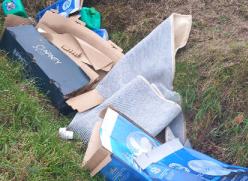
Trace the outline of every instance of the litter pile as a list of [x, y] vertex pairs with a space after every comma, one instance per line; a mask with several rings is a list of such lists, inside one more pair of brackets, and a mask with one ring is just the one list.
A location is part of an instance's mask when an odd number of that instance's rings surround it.
[[[101, 29], [95, 29], [100, 27], [100, 16], [98, 12], [92, 8], [82, 8], [80, 11], [82, 2], [72, 1], [69, 5], [67, 1], [60, 0], [51, 6], [39, 12], [36, 18], [39, 20], [37, 24], [32, 20], [25, 18], [26, 13], [20, 0], [14, 6], [12, 1], [4, 1], [2, 5], [6, 16], [5, 25], [6, 29], [3, 35], [1, 44], [2, 48], [9, 52], [11, 56], [18, 58], [22, 61], [29, 73], [36, 78], [40, 88], [50, 97], [52, 102], [62, 113], [66, 114], [73, 111], [68, 105], [76, 109], [80, 108], [85, 110], [99, 104], [102, 98], [97, 95], [94, 88], [98, 83], [112, 68], [117, 61], [123, 57], [122, 49], [109, 40], [107, 40], [107, 32]], [[67, 17], [72, 11], [76, 14]], [[85, 26], [85, 24], [94, 29], [93, 31]], [[15, 16], [17, 15], [23, 15], [23, 17]], [[15, 10], [10, 8], [15, 6]], [[84, 22], [79, 19], [87, 20]], [[80, 10], [79, 14], [75, 13]], [[55, 10], [51, 9], [55, 6]]]
[[77, 111], [75, 116], [67, 128], [60, 128], [59, 134], [62, 139], [74, 139], [78, 136], [82, 141], [88, 147], [84, 157], [83, 166], [89, 169], [92, 176], [100, 172], [109, 180], [248, 180], [248, 168], [228, 165], [191, 149], [190, 141], [187, 139], [185, 122], [180, 104], [181, 100], [179, 94], [173, 90], [173, 83], [175, 71], [175, 56], [178, 49], [186, 45], [190, 32], [192, 21], [192, 16], [188, 15], [173, 14], [163, 22], [146, 37], [128, 52], [124, 55], [121, 49], [109, 39], [106, 29], [101, 29], [101, 15], [95, 8], [83, 7], [83, 0], [59, 0], [38, 13], [34, 19], [28, 17], [21, 1], [5, 0], [2, 4], [3, 11], [6, 16], [5, 21], [5, 29], [0, 42], [0, 47], [15, 59], [23, 63], [28, 77], [35, 78], [37, 86], [50, 98], [53, 104], [61, 113], [66, 114]]

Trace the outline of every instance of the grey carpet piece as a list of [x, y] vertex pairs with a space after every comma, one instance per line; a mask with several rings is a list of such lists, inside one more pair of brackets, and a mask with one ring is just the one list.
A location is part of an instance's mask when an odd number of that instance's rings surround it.
[[181, 107], [176, 103], [172, 101], [165, 99], [161, 98], [149, 83], [149, 82], [139, 75], [130, 82], [126, 84], [118, 91], [114, 95], [107, 99], [99, 106], [87, 112], [82, 113], [78, 113], [67, 128], [78, 133], [82, 139], [84, 143], [88, 142], [94, 125], [97, 121], [101, 121], [99, 115], [101, 111], [111, 105], [111, 106], [125, 115], [131, 119], [137, 124], [152, 135], [155, 136], [160, 132], [174, 120], [181, 112]]
[[182, 144], [184, 144], [187, 138], [186, 137], [186, 125], [184, 117], [182, 112], [179, 113], [181, 114], [178, 114], [176, 118], [168, 125], [170, 128], [175, 137], [179, 138]]
[[106, 107], [110, 105], [122, 113], [129, 117], [140, 126], [154, 136], [155, 136], [167, 126], [169, 126], [175, 136], [180, 138], [180, 142], [184, 143], [186, 139], [186, 131], [184, 118], [179, 105], [181, 102], [180, 95], [173, 91], [173, 82], [175, 70], [175, 56], [177, 49], [183, 47], [187, 41], [191, 25], [191, 16], [186, 16], [173, 14], [156, 28], [146, 37], [127, 53], [113, 68], [95, 88], [105, 100], [102, 104], [86, 112], [76, 114], [69, 126], [70, 129], [79, 133], [84, 142], [87, 143], [93, 126], [96, 121], [100, 121], [99, 112]]
[[173, 87], [173, 81], [174, 75], [173, 71], [174, 67], [173, 63], [174, 53], [172, 50], [174, 46], [172, 39], [173, 38], [171, 28], [172, 30], [172, 25], [170, 17], [163, 22], [156, 28], [146, 37], [133, 48], [128, 52], [124, 56], [105, 77], [99, 84], [96, 88], [99, 93], [105, 98], [107, 98], [111, 96], [124, 85], [130, 81], [138, 75], [142, 75], [150, 82], [154, 84], [161, 90], [163, 94], [165, 93], [164, 89], [166, 88], [172, 91]]

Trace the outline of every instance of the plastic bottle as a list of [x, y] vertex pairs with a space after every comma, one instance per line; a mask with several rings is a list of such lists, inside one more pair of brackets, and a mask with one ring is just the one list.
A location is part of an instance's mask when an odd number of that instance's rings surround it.
[[21, 0], [4, 0], [2, 4], [2, 8], [5, 16], [7, 16], [9, 14], [13, 14], [18, 16], [25, 17], [25, 18], [28, 17], [24, 7]]
[[81, 18], [80, 16], [80, 20], [86, 23], [86, 27], [90, 28], [91, 29], [100, 29], [101, 25], [101, 14], [94, 8], [83, 7], [80, 12]]
[[66, 129], [68, 128], [59, 128], [59, 137], [64, 140], [80, 140], [80, 136], [72, 131], [68, 130]]

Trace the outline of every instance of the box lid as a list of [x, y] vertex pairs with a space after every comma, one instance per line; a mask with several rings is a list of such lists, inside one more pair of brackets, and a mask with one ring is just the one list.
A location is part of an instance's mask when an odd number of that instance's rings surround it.
[[7, 29], [15, 38], [16, 40], [23, 48], [29, 55], [32, 59], [32, 61], [38, 65], [41, 70], [45, 73], [52, 83], [56, 85], [64, 96], [67, 96], [83, 88], [89, 83], [89, 77], [68, 57], [58, 49], [51, 44], [42, 36], [36, 30], [32, 25], [22, 25], [24, 26], [8, 27]]

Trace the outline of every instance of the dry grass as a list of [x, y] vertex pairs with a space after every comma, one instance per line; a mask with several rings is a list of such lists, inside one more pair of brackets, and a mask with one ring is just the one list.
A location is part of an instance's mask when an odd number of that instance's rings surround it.
[[[164, 19], [174, 12], [193, 15], [193, 26], [188, 44], [177, 56], [177, 72], [175, 82], [176, 89], [182, 95], [184, 111], [187, 119], [188, 135], [191, 139], [194, 147], [217, 158], [230, 163], [248, 166], [248, 65], [247, 61], [248, 55], [247, 45], [248, 33], [248, 1], [238, 0], [141, 0], [118, 0], [112, 1], [104, 0], [86, 2], [93, 5], [103, 13], [103, 26], [108, 29], [113, 40], [127, 51], [145, 36]], [[80, 146], [69, 143], [58, 142], [56, 131], [59, 127], [68, 123], [68, 119], [56, 118], [56, 113], [52, 112], [49, 106], [39, 100], [40, 96], [32, 95], [34, 88], [30, 88], [23, 79], [19, 77], [20, 73], [8, 68], [6, 59], [2, 58], [1, 70], [5, 69], [0, 86], [6, 84], [1, 90], [5, 90], [7, 86], [13, 98], [9, 100], [9, 105], [3, 94], [1, 99], [3, 103], [0, 109], [2, 123], [0, 127], [1, 139], [4, 144], [0, 148], [3, 152], [0, 167], [0, 172], [6, 172], [0, 179], [11, 178], [20, 180], [29, 178], [37, 180], [62, 179], [75, 179], [83, 178], [88, 179], [88, 173], [82, 171], [79, 164], [82, 157]], [[37, 2], [28, 0], [24, 0], [25, 4], [30, 15], [34, 15], [37, 11], [51, 2], [44, 0]], [[49, 139], [36, 132], [40, 129]], [[22, 106], [18, 109], [12, 111], [14, 105]], [[18, 77], [19, 82], [15, 82], [16, 77], [11, 78], [11, 74]], [[32, 119], [32, 115], [36, 115], [38, 121]], [[47, 145], [46, 150], [40, 143]]]
[[[192, 14], [193, 18], [193, 24], [189, 41], [186, 47], [180, 51], [177, 57], [177, 73], [175, 82], [176, 88], [181, 94], [183, 98], [183, 104], [188, 124], [188, 131], [195, 148], [229, 162], [248, 166], [248, 150], [247, 146], [248, 142], [247, 120], [248, 114], [248, 96], [247, 79], [248, 75], [247, 68], [247, 58], [248, 54], [247, 50], [248, 30], [248, 1], [238, 0], [215, 0], [211, 1], [205, 0], [141, 0], [137, 1], [133, 0], [117, 0], [113, 1], [105, 0], [95, 0], [91, 1], [84, 1], [87, 5], [96, 7], [103, 14], [103, 26], [107, 28], [113, 40], [127, 51], [150, 32], [155, 27], [172, 13]], [[45, 0], [35, 5], [28, 0], [26, 0], [29, 11], [33, 13], [33, 7], [39, 8], [51, 2]], [[244, 120], [239, 124], [234, 123], [235, 117], [240, 114], [244, 114]]]
[[[248, 38], [248, 2], [240, 0], [216, 0], [212, 1], [202, 0], [146, 0], [136, 1], [132, 0], [122, 1], [111, 1], [105, 0], [96, 2], [96, 7], [103, 13], [103, 25], [109, 30], [114, 41], [121, 45], [126, 51], [132, 47], [146, 35], [164, 19], [174, 12], [193, 15], [193, 25], [189, 41], [186, 47], [180, 51], [177, 57], [177, 73], [175, 82], [176, 88], [182, 95], [184, 104], [183, 103], [188, 125], [188, 134], [192, 141], [195, 148], [227, 162], [248, 166], [248, 108], [248, 66], [247, 59], [248, 53], [247, 49], [248, 45], [246, 42]], [[238, 124], [234, 121], [236, 116], [243, 114], [243, 120]]]

